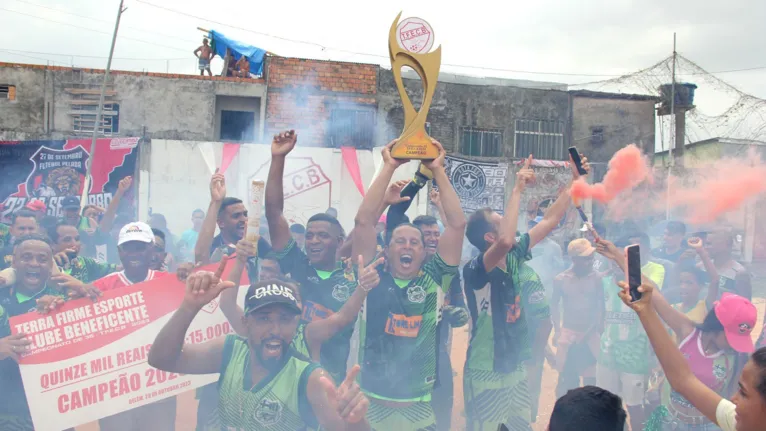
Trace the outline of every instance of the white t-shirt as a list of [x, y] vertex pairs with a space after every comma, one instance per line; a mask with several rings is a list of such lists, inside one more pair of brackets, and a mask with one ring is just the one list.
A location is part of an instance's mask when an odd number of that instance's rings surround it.
[[723, 431], [736, 431], [736, 419], [735, 404], [728, 400], [724, 399], [718, 404], [716, 411], [716, 419], [719, 426]]

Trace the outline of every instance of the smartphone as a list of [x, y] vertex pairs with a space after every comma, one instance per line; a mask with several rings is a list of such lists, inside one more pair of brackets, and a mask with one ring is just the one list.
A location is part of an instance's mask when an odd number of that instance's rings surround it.
[[568, 150], [571, 157], [580, 175], [587, 175], [587, 171], [583, 168], [581, 159], [576, 147], [572, 145]]
[[638, 244], [627, 246], [626, 251], [628, 271], [628, 282], [631, 298], [631, 302], [635, 302], [641, 299], [642, 293], [638, 291], [638, 288], [641, 284], [641, 269], [640, 248]]

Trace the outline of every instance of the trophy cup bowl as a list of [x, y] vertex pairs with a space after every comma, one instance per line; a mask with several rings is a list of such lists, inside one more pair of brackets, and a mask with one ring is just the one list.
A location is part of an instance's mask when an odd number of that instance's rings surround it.
[[[392, 157], [399, 159], [411, 159], [424, 160], [433, 159], [438, 156], [438, 150], [427, 133], [425, 127], [427, 115], [434, 95], [439, 73], [441, 58], [441, 45], [435, 51], [429, 52], [434, 42], [434, 34], [432, 28], [426, 21], [419, 18], [407, 18], [400, 22], [401, 11], [392, 24], [389, 34], [389, 51], [394, 79], [402, 102], [404, 114], [404, 129], [391, 151]], [[405, 66], [412, 68], [420, 76], [423, 86], [423, 98], [420, 110], [416, 111], [405, 89], [400, 70]]]

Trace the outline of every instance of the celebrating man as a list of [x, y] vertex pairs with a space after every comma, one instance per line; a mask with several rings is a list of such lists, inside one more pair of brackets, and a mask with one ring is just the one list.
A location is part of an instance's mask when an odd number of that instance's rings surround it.
[[[300, 294], [303, 307], [302, 324], [307, 324], [314, 320], [326, 318], [340, 310], [343, 305], [352, 295], [356, 286], [356, 280], [353, 271], [347, 268], [337, 257], [338, 249], [343, 244], [342, 227], [336, 218], [326, 213], [318, 213], [309, 218], [306, 226], [304, 252], [292, 237], [288, 223], [283, 213], [284, 202], [283, 179], [286, 157], [296, 145], [297, 135], [293, 130], [275, 136], [272, 145], [272, 158], [265, 195], [265, 210], [275, 256], [279, 263], [283, 273], [289, 274], [292, 280], [300, 284]], [[354, 325], [349, 325], [325, 343], [321, 350], [321, 365], [338, 381], [344, 376], [350, 347], [349, 343]]]
[[[556, 363], [559, 373], [558, 383], [556, 393], [557, 398], [580, 386], [580, 377], [583, 376], [583, 386], [596, 385], [596, 363], [600, 348], [600, 340], [604, 319], [604, 298], [601, 280], [602, 276], [593, 269], [594, 255], [595, 249], [586, 238], [577, 238], [568, 244], [568, 254], [572, 261], [572, 266], [554, 279], [554, 289], [551, 307], [555, 333], [553, 342], [558, 344]], [[563, 322], [560, 312], [563, 303]]]
[[[464, 267], [465, 292], [473, 321], [473, 330], [469, 346], [464, 377], [464, 394], [468, 430], [495, 430], [503, 423], [512, 431], [529, 430], [531, 418], [528, 382], [524, 361], [529, 355], [528, 331], [522, 298], [536, 298], [540, 295], [524, 294], [521, 290], [529, 284], [520, 281], [520, 264], [531, 257], [529, 251], [557, 226], [571, 203], [570, 188], [565, 189], [547, 211], [542, 220], [530, 229], [528, 233], [515, 238], [521, 196], [526, 184], [535, 177], [530, 166], [532, 161], [531, 156], [517, 175], [517, 180], [503, 217], [489, 209], [478, 210], [470, 216], [466, 235], [469, 241], [482, 252]], [[577, 170], [571, 162], [573, 179], [580, 178]], [[540, 325], [538, 331], [549, 332], [547, 325]], [[587, 158], [583, 158], [583, 165], [588, 169]], [[484, 400], [494, 400], [490, 404]]]
[[80, 231], [74, 226], [70, 225], [64, 221], [59, 221], [55, 226], [49, 229], [48, 235], [53, 244], [54, 259], [56, 263], [61, 269], [65, 273], [84, 283], [90, 283], [118, 270], [118, 266], [97, 261], [91, 258], [80, 256], [81, 247], [80, 236]]
[[[155, 251], [154, 244], [154, 234], [149, 226], [142, 222], [135, 222], [125, 225], [120, 231], [117, 244], [120, 260], [124, 269], [97, 280], [93, 284], [98, 290], [103, 291], [122, 288], [161, 277], [168, 273], [151, 270], [151, 266]], [[139, 431], [147, 429], [171, 431], [175, 429], [176, 405], [175, 396], [160, 401], [104, 418], [99, 421], [101, 429], [120, 431]]]
[[[244, 238], [248, 222], [248, 211], [241, 199], [226, 196], [225, 176], [217, 172], [211, 177], [210, 188], [211, 201], [195, 246], [195, 260], [197, 264], [206, 264], [212, 261], [217, 261], [224, 255], [231, 255], [234, 251], [239, 240]], [[247, 273], [251, 280], [258, 280], [258, 257], [267, 255], [271, 248], [266, 240], [260, 238], [258, 242], [258, 255], [249, 259], [247, 265]], [[220, 234], [214, 237], [216, 224], [220, 230]]]
[[[429, 259], [422, 232], [412, 224], [401, 224], [392, 230], [386, 245], [386, 268], [381, 270], [381, 284], [366, 299], [358, 327], [360, 338], [360, 361], [364, 369], [361, 379], [361, 386], [371, 401], [368, 417], [372, 427], [377, 430], [402, 430], [435, 429], [435, 418], [430, 402], [437, 371], [437, 328], [443, 304], [460, 261], [465, 224], [465, 219], [458, 197], [449, 181], [444, 168], [445, 150], [438, 142], [432, 141], [439, 151], [437, 159], [423, 162], [430, 169], [439, 188], [446, 215], [445, 230], [440, 239], [435, 254]], [[362, 255], [367, 263], [375, 256], [377, 245], [375, 228], [383, 209], [381, 204], [395, 170], [405, 162], [391, 158], [392, 142], [382, 150], [384, 165], [365, 196], [356, 216], [352, 240], [353, 256]]]
[[15, 283], [9, 288], [0, 289], [0, 342], [0, 403], [0, 430], [29, 431], [34, 430], [17, 361], [29, 343], [22, 334], [11, 336], [7, 318], [24, 314], [36, 310], [39, 300], [47, 296], [60, 297], [63, 302], [63, 295], [50, 283], [52, 257], [53, 253], [46, 237], [38, 234], [34, 234], [16, 238], [12, 266], [16, 275]]
[[201, 344], [185, 344], [186, 332], [197, 313], [225, 289], [236, 285], [231, 281], [220, 282], [223, 263], [217, 273], [199, 272], [190, 275], [186, 284], [186, 294], [181, 305], [158, 335], [149, 354], [149, 363], [156, 368], [172, 372], [188, 374], [211, 374], [220, 372], [217, 422], [210, 429], [236, 429], [255, 430], [276, 429], [295, 430], [321, 427], [330, 430], [368, 430], [369, 426], [364, 418], [369, 403], [354, 382], [360, 367], [354, 367], [340, 386], [336, 389], [333, 382], [318, 365], [293, 350], [290, 345], [298, 327], [301, 308], [290, 287], [277, 281], [253, 283], [246, 294], [243, 322], [247, 338], [229, 335]]
[[0, 253], [0, 269], [10, 268], [14, 252], [14, 247], [17, 238], [32, 234], [36, 232], [38, 228], [38, 224], [35, 213], [28, 210], [23, 209], [13, 214], [12, 221], [9, 231], [10, 241], [5, 245]]

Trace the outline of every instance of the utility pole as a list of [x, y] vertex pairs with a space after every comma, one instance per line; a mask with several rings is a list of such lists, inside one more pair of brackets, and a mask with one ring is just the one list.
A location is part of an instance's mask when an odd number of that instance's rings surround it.
[[92, 166], [94, 161], [96, 149], [96, 144], [101, 122], [106, 89], [110, 72], [112, 60], [116, 42], [117, 35], [121, 17], [127, 8], [123, 8], [124, 0], [120, 0], [119, 6], [112, 38], [110, 50], [102, 84], [100, 91], [100, 96], [95, 121], [88, 159], [86, 165], [86, 175], [80, 202], [81, 210], [87, 203], [87, 197], [91, 184]]
[[[670, 207], [671, 177], [674, 164], [673, 150], [677, 142], [676, 123], [675, 101], [676, 71], [676, 62], [677, 58], [676, 43], [676, 34], [674, 31], [673, 38], [672, 71], [671, 96], [670, 111], [671, 131], [671, 141], [669, 146], [668, 159], [667, 191], [666, 202], [666, 219], [670, 220]], [[683, 156], [683, 148], [678, 151], [679, 156]], [[683, 138], [681, 141], [681, 148], [684, 145]]]

